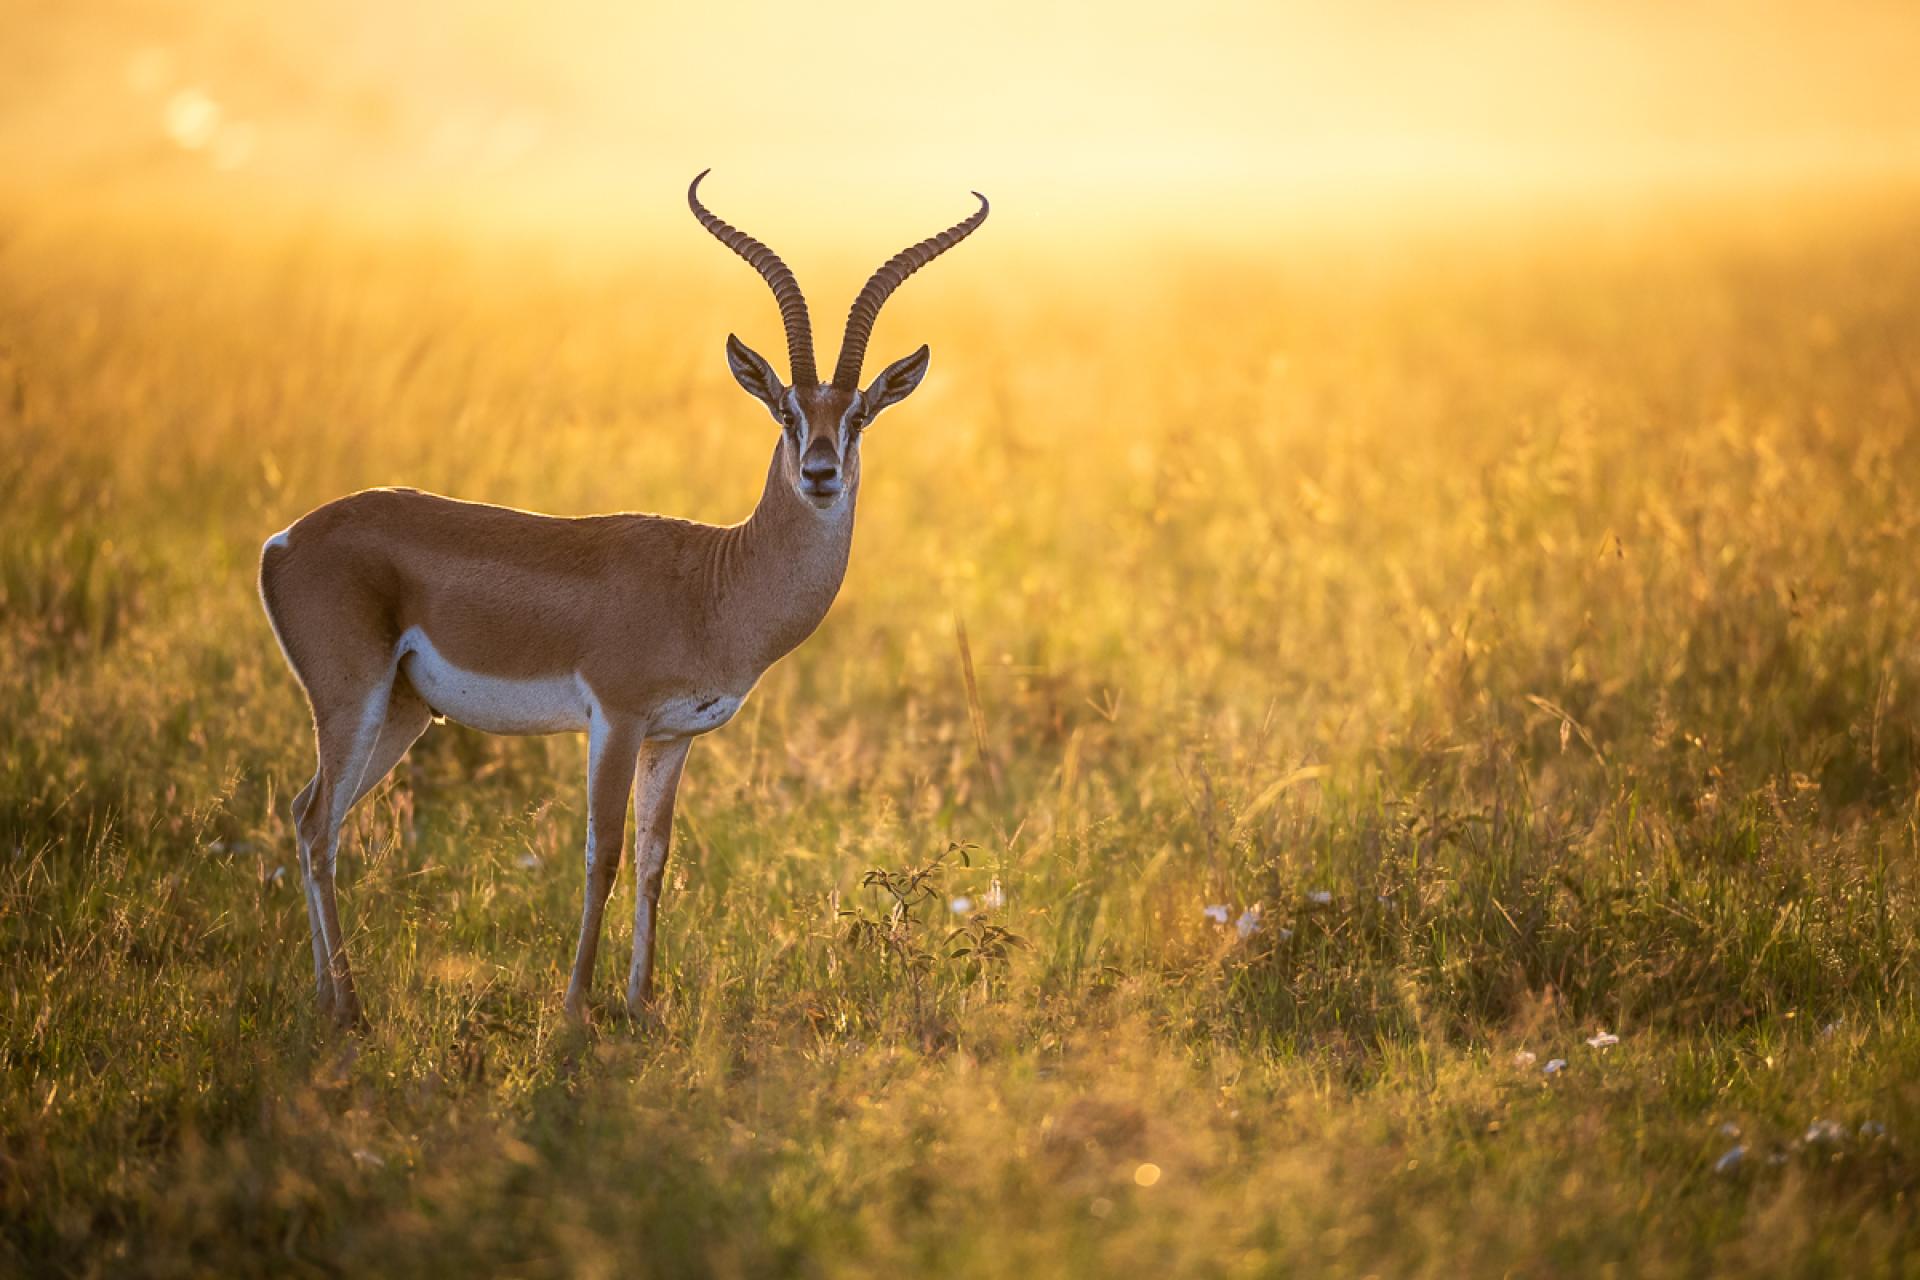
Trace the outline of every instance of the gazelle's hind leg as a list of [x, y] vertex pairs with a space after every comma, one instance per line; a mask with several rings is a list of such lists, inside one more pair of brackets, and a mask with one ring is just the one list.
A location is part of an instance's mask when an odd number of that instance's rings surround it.
[[385, 683], [375, 686], [356, 711], [341, 708], [328, 715], [315, 714], [320, 771], [294, 804], [314, 942], [317, 989], [321, 1004], [343, 1022], [357, 1022], [361, 1016], [338, 914], [334, 876], [340, 830], [352, 808], [382, 779], [430, 723], [431, 712], [403, 676], [389, 674]]
[[329, 527], [324, 521], [309, 531], [305, 520], [268, 540], [262, 551], [259, 582], [262, 604], [284, 656], [306, 694], [314, 717], [317, 773], [292, 804], [314, 948], [318, 1002], [341, 1020], [356, 1021], [359, 1015], [335, 899], [334, 868], [341, 825], [352, 806], [385, 775], [430, 721], [430, 712], [399, 669], [398, 632], [387, 599], [327, 550]]

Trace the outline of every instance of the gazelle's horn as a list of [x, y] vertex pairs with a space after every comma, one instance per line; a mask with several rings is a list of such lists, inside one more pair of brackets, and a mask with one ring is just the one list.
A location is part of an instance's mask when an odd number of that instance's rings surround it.
[[910, 275], [961, 241], [983, 223], [989, 212], [988, 198], [976, 191], [972, 193], [980, 202], [980, 207], [972, 215], [937, 235], [905, 249], [888, 261], [872, 275], [852, 305], [832, 385], [842, 390], [856, 390], [871, 332], [883, 303]]
[[710, 169], [696, 176], [688, 189], [688, 202], [695, 216], [708, 231], [752, 266], [771, 288], [781, 313], [787, 341], [792, 383], [798, 388], [817, 385], [810, 321], [806, 301], [793, 273], [769, 247], [712, 214], [697, 198], [697, 188]]

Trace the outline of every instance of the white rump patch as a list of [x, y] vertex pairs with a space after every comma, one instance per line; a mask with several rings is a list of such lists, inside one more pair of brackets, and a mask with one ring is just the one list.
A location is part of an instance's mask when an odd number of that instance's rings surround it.
[[458, 723], [490, 733], [516, 735], [588, 730], [594, 701], [575, 672], [528, 678], [505, 678], [464, 670], [441, 656], [421, 629], [413, 626], [402, 636], [396, 656], [401, 669], [421, 697], [435, 712]]

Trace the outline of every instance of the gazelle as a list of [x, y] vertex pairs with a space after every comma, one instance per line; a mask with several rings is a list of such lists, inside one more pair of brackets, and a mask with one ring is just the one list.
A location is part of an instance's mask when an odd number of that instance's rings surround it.
[[884, 369], [863, 391], [857, 386], [870, 333], [884, 301], [911, 274], [979, 228], [989, 212], [985, 196], [972, 216], [893, 257], [872, 275], [852, 305], [832, 382], [817, 381], [807, 305], [792, 272], [768, 247], [709, 213], [697, 197], [704, 171], [687, 190], [692, 213], [709, 232], [751, 264], [772, 289], [784, 322], [792, 383], [731, 334], [725, 344], [731, 374], [781, 425], [760, 500], [747, 520], [724, 528], [647, 514], [560, 518], [400, 489], [367, 490], [322, 505], [266, 541], [259, 590], [278, 643], [312, 706], [318, 761], [315, 775], [292, 802], [321, 1008], [345, 1023], [361, 1018], [335, 897], [335, 855], [342, 824], [353, 806], [386, 775], [437, 716], [500, 735], [586, 731], [589, 741], [584, 911], [564, 1008], [583, 1020], [607, 901], [622, 854], [630, 795], [638, 785], [635, 931], [625, 999], [636, 1014], [652, 1002], [655, 923], [676, 793], [691, 740], [731, 720], [765, 670], [814, 631], [838, 593], [849, 558], [864, 428], [918, 386], [930, 363], [926, 345]]

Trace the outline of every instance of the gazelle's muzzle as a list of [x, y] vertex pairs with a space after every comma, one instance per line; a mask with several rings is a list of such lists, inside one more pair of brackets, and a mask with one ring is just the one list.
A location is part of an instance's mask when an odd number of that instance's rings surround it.
[[815, 439], [800, 460], [801, 488], [805, 495], [817, 502], [827, 503], [838, 497], [844, 488], [839, 457], [825, 440]]

